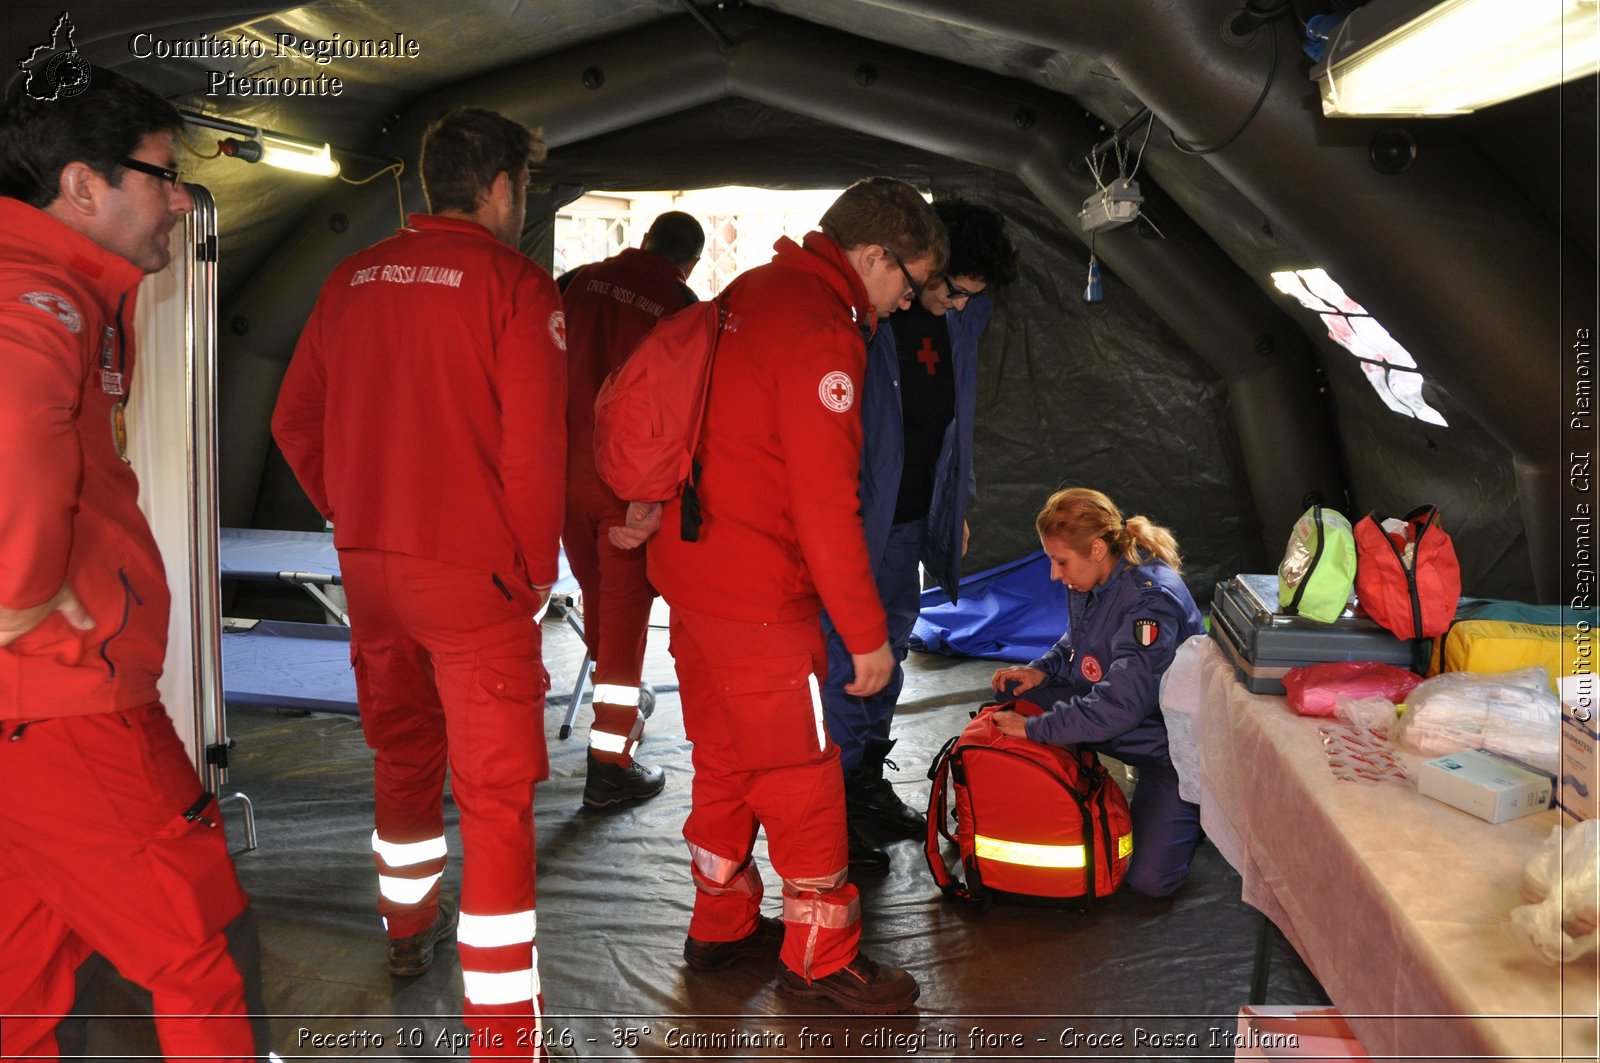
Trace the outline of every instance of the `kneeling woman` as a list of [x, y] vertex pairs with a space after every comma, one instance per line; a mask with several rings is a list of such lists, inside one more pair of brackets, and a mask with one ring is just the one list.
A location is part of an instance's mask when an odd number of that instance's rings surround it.
[[1025, 667], [1005, 667], [993, 673], [995, 691], [1036, 703], [1048, 711], [1032, 718], [1008, 711], [995, 714], [995, 722], [1004, 733], [1058, 746], [1080, 746], [1109, 755], [1137, 769], [1138, 779], [1131, 804], [1134, 848], [1125, 886], [1134, 892], [1155, 897], [1168, 895], [1182, 885], [1200, 835], [1198, 806], [1181, 799], [1158, 701], [1159, 683], [1182, 641], [1204, 630], [1199, 611], [1181, 579], [1177, 544], [1170, 532], [1140, 515], [1126, 520], [1109, 498], [1098, 491], [1075, 488], [1054, 493], [1036, 519], [1036, 528], [1051, 565], [1052, 578], [1068, 586], [1069, 630], [1047, 654]]

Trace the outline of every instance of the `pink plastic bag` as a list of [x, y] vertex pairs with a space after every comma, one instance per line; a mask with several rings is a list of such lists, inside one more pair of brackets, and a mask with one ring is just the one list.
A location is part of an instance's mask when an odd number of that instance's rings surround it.
[[1395, 666], [1373, 662], [1330, 662], [1293, 669], [1284, 676], [1283, 682], [1289, 704], [1298, 714], [1310, 716], [1333, 716], [1339, 697], [1354, 699], [1381, 697], [1398, 704], [1421, 682], [1421, 678], [1409, 671]]

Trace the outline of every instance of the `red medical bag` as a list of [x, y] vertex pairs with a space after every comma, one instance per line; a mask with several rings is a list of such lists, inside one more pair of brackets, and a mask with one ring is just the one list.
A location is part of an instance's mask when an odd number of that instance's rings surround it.
[[[999, 897], [1089, 901], [1116, 892], [1126, 872], [1133, 844], [1130, 812], [1124, 795], [1092, 752], [1053, 746], [1003, 734], [992, 722], [993, 713], [1006, 707], [1031, 716], [1042, 710], [1028, 702], [984, 706], [958, 737], [951, 739], [934, 759], [925, 854], [934, 878], [945, 895], [986, 904]], [[944, 839], [956, 843], [967, 878], [965, 883], [952, 874], [941, 846]], [[947, 824], [953, 812], [956, 833], [950, 834]]]

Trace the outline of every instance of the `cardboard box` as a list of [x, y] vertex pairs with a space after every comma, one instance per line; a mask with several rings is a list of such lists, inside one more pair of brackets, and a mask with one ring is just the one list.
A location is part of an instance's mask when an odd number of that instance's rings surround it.
[[1418, 777], [1419, 792], [1493, 823], [1539, 812], [1549, 807], [1554, 789], [1554, 778], [1479, 748], [1437, 757], [1424, 763]]
[[1235, 1037], [1235, 1060], [1309, 1060], [1348, 1059], [1365, 1061], [1369, 1058], [1339, 1010], [1331, 1007], [1247, 1005], [1240, 1009]]
[[1596, 690], [1596, 677], [1592, 675], [1564, 676], [1561, 681], [1562, 709], [1558, 770], [1557, 803], [1563, 813], [1563, 823], [1568, 826], [1583, 820], [1600, 818], [1600, 774], [1597, 770], [1597, 710], [1600, 706], [1600, 696]]

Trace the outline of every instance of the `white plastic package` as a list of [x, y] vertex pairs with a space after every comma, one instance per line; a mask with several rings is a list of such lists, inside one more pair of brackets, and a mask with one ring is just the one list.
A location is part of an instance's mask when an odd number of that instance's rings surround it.
[[1352, 698], [1341, 695], [1336, 697], [1335, 718], [1354, 727], [1370, 729], [1379, 732], [1391, 732], [1396, 722], [1396, 709], [1394, 703], [1383, 697]]
[[1587, 820], [1564, 829], [1557, 826], [1540, 850], [1524, 865], [1524, 895], [1533, 903], [1514, 908], [1509, 915], [1515, 927], [1543, 958], [1552, 963], [1571, 962], [1595, 952], [1599, 943], [1597, 898], [1600, 894], [1600, 820]]
[[1482, 748], [1517, 759], [1531, 766], [1556, 775], [1559, 755], [1560, 701], [1554, 696], [1548, 674], [1542, 666], [1496, 674], [1448, 672], [1424, 681], [1413, 690], [1393, 731], [1394, 742], [1403, 749], [1431, 758], [1472, 748]]

